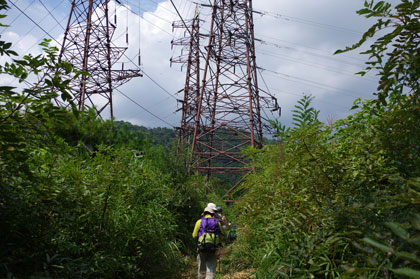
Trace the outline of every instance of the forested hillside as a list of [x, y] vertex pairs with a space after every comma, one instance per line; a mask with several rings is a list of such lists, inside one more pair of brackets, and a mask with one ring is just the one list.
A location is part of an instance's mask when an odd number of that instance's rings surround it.
[[172, 147], [176, 142], [176, 132], [172, 129], [161, 127], [149, 128], [142, 126], [135, 125], [128, 122], [122, 121], [114, 121], [115, 127], [124, 131], [127, 136], [127, 141], [137, 136], [134, 135], [142, 135], [146, 137], [150, 143], [167, 147]]

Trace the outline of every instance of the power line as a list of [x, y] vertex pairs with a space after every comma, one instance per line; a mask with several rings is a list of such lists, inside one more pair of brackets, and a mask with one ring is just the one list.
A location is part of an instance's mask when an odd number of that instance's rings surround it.
[[[299, 97], [303, 97], [303, 93], [301, 94], [296, 93], [288, 92], [278, 89], [274, 88], [269, 88], [272, 90], [278, 92], [276, 93], [285, 94], [296, 96]], [[336, 104], [331, 102], [320, 100], [317, 98], [315, 98], [314, 101], [331, 105], [342, 108], [343, 109], [348, 111], [350, 109], [347, 107], [345, 107], [341, 105]]]
[[[155, 80], [148, 74], [142, 69], [140, 67], [136, 66], [138, 70], [141, 70], [144, 75], [148, 78], [156, 85], [168, 95], [174, 99], [176, 100], [176, 97], [167, 90]], [[134, 65], [136, 65], [134, 61], [124, 53], [123, 56], [124, 56]], [[111, 42], [114, 46], [115, 46], [113, 42]]]
[[[271, 96], [275, 96], [271, 93], [270, 89], [263, 76], [260, 69], [257, 69], [260, 76], [263, 82], [266, 87], [268, 92], [266, 92], [260, 88], [260, 90]], [[269, 118], [265, 110], [263, 108], [262, 110], [265, 115], [268, 120]], [[281, 115], [281, 107], [279, 111], [280, 113]]]
[[[128, 55], [124, 53], [123, 56], [129, 60], [132, 64], [136, 66], [137, 69], [142, 71], [144, 75], [148, 78], [163, 91], [172, 98], [176, 100], [176, 97], [167, 90], [160, 84], [155, 80], [148, 74], [143, 70], [145, 69], [140, 69], [133, 60]], [[115, 45], [112, 41], [111, 43], [115, 46]], [[141, 18], [141, 17], [139, 14], [138, 16]], [[133, 13], [137, 15], [137, 14], [133, 12]], [[116, 89], [116, 90], [120, 91], [117, 89]]]
[[[7, 29], [8, 28], [23, 14], [21, 13], [20, 13], [6, 26], [2, 26], [5, 27], [0, 33], [1, 36]], [[33, 1], [23, 10], [26, 11], [35, 1], [36, 0], [31, 0]], [[16, 4], [20, 1], [18, 0], [16, 2]]]
[[[16, 44], [23, 40], [25, 36], [32, 32], [32, 30], [37, 26], [33, 26], [25, 35], [21, 36], [19, 40], [16, 42], [14, 43]], [[25, 53], [27, 52], [35, 46], [40, 44], [39, 43], [44, 39], [40, 39], [31, 46], [24, 51], [23, 53]], [[53, 11], [59, 7], [64, 1], [65, 0], [62, 0], [58, 6], [54, 7], [52, 11]], [[46, 19], [48, 15], [47, 15], [37, 23], [39, 24], [44, 20]], [[49, 32], [53, 31], [56, 27], [57, 26], [53, 26], [49, 31]], [[59, 22], [61, 23], [67, 18], [65, 17]], [[61, 24], [60, 25], [61, 27]]]
[[[309, 25], [316, 27], [333, 30], [338, 31], [347, 32], [357, 34], [363, 34], [362, 32], [348, 28], [324, 23], [322, 23], [298, 17], [290, 16], [278, 13], [271, 12], [262, 10], [258, 10], [254, 9], [251, 11], [256, 14], [259, 14], [263, 16], [271, 16], [275, 18], [289, 21], [293, 21], [299, 23]], [[193, 3], [201, 6], [206, 4], [189, 0]]]
[[[39, 1], [41, 4], [47, 11], [51, 17], [55, 20], [58, 25], [59, 25], [64, 29], [65, 29], [61, 24], [52, 13], [44, 4], [42, 1], [43, 0], [39, 0]], [[59, 4], [60, 6], [63, 1]]]
[[[172, 37], [173, 35], [167, 31], [158, 26], [152, 22], [148, 20], [143, 17], [142, 17], [135, 12], [131, 11], [134, 14], [139, 16], [140, 18], [159, 29], [160, 30], [169, 35]], [[169, 21], [165, 20], [160, 17], [155, 15], [152, 13], [150, 14], [160, 19], [170, 23]]]
[[157, 82], [145, 72], [144, 73], [144, 69], [143, 72], [146, 77], [147, 77], [155, 84], [167, 94], [174, 99], [177, 100], [176, 97], [172, 95], [169, 91], [164, 88]]
[[319, 63], [309, 62], [305, 62], [304, 60], [294, 59], [293, 59], [288, 56], [284, 56], [272, 53], [265, 51], [257, 51], [262, 55], [263, 55], [276, 58], [284, 61], [284, 60], [316, 68], [321, 69], [339, 74], [348, 76], [354, 78], [376, 83], [376, 80], [365, 77], [362, 77], [353, 73], [349, 72], [343, 72], [342, 69], [337, 69], [332, 67], [328, 65], [324, 65]]
[[272, 46], [279, 49], [285, 49], [298, 52], [302, 52], [309, 55], [322, 58], [336, 61], [341, 63], [359, 67], [362, 65], [358, 64], [357, 64], [346, 61], [340, 59], [334, 58], [331, 56], [324, 55], [311, 52], [307, 51], [303, 51], [296, 48], [291, 47], [282, 45], [272, 42], [264, 40], [258, 39], [255, 40], [263, 45], [267, 45]]
[[[150, 12], [145, 9], [140, 7], [139, 5], [135, 4], [132, 2], [127, 1], [127, 4], [139, 9], [140, 10], [144, 12]], [[161, 20], [171, 24], [172, 22], [153, 13], [148, 13], [155, 17]], [[141, 16], [142, 15], [138, 14], [132, 10], [130, 10], [132, 13], [138, 15], [141, 19]]]
[[[329, 51], [317, 48], [316, 48], [302, 44], [297, 43], [284, 40], [269, 36], [261, 34], [259, 34], [260, 37], [264, 37], [270, 39], [270, 41], [273, 40], [277, 42], [281, 42], [283, 43], [290, 44], [305, 48], [309, 49], [314, 50], [325, 53], [329, 55], [330, 55], [336, 50], [333, 50]], [[363, 62], [365, 62], [365, 60], [360, 58], [341, 54], [340, 57], [344, 57], [353, 60], [357, 60]]]
[[128, 96], [120, 90], [116, 88], [115, 90], [119, 92], [119, 93], [125, 97], [133, 103], [148, 113], [153, 116], [157, 119], [163, 122], [172, 127], [176, 127], [175, 126], [161, 118], [150, 111], [141, 105], [139, 103]]
[[268, 15], [273, 17], [279, 19], [296, 22], [322, 28], [338, 31], [342, 31], [357, 34], [359, 35], [364, 33], [359, 31], [343, 27], [318, 22], [302, 18], [285, 15], [279, 13], [275, 13], [261, 10], [255, 10], [254, 8], [253, 13], [260, 14], [263, 16]]
[[[124, 53], [123, 56], [127, 58], [131, 63], [136, 66], [137, 69], [142, 71], [144, 75], [148, 78], [156, 85], [168, 95], [172, 98], [176, 100], [176, 97], [174, 96], [160, 84], [155, 80], [148, 74], [143, 70], [145, 69], [140, 69], [136, 64], [128, 55]], [[111, 43], [115, 46], [115, 45], [112, 41]], [[121, 91], [117, 89], [115, 89], [118, 91]], [[141, 16], [139, 15], [138, 15], [139, 17]]]
[[[164, 7], [164, 6], [161, 5], [160, 7], [166, 10], [175, 15], [177, 14], [175, 13], [169, 9]], [[157, 2], [152, 0], [149, 0], [149, 1], [154, 3], [159, 6], [160, 3]]]
[[57, 40], [36, 22], [30, 17], [14, 3], [13, 2], [9, 2], [24, 15], [40, 29], [47, 35], [56, 42], [58, 43], [56, 44], [60, 44]]
[[337, 88], [321, 83], [289, 75], [270, 70], [264, 70], [276, 75], [275, 77], [281, 78], [286, 80], [300, 84], [304, 84], [309, 85], [313, 87], [318, 88], [329, 91], [330, 92], [342, 93], [342, 90], [343, 91], [352, 92], [360, 95], [355, 95], [348, 93], [343, 93], [344, 94], [353, 97], [357, 98], [361, 96], [362, 95], [358, 93], [350, 90]]

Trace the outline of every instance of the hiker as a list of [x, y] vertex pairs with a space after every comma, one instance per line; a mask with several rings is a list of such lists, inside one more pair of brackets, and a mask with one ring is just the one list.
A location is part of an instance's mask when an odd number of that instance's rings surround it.
[[216, 252], [221, 243], [222, 235], [222, 228], [219, 220], [215, 218], [215, 212], [213, 207], [208, 207], [204, 208], [203, 217], [196, 222], [192, 236], [197, 240], [197, 246], [198, 254], [197, 258], [198, 264], [198, 279], [214, 279], [217, 265], [217, 259]]
[[223, 211], [221, 207], [219, 206], [216, 207], [215, 216], [218, 220], [219, 219], [222, 225], [222, 229], [225, 233], [230, 225], [226, 217], [223, 213]]

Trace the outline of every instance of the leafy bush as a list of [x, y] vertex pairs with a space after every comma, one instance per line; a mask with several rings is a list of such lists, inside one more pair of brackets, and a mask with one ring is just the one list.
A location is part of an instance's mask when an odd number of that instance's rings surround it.
[[241, 257], [240, 266], [251, 265], [257, 268], [257, 278], [420, 278], [418, 247], [419, 177], [420, 166], [419, 93], [418, 48], [420, 0], [403, 0], [394, 8], [384, 1], [365, 1], [365, 8], [358, 13], [370, 17], [377, 17], [378, 21], [363, 36], [360, 42], [345, 51], [357, 48], [383, 28], [390, 28], [390, 33], [380, 36], [365, 53], [370, 56], [366, 70], [378, 69], [380, 77], [376, 99], [369, 101], [356, 100], [353, 108], [359, 111], [329, 127], [316, 120], [316, 110], [310, 107], [311, 98], [306, 96], [297, 103], [294, 112], [294, 127], [287, 128], [276, 121], [272, 122], [281, 142], [260, 150], [250, 150], [257, 167], [256, 172], [247, 178], [242, 188], [247, 191], [237, 205], [242, 229], [234, 248], [234, 257]]

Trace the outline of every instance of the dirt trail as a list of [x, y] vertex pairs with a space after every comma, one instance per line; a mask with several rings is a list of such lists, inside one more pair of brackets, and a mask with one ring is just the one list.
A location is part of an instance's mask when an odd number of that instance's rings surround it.
[[[229, 273], [217, 272], [216, 277], [216, 279], [254, 279], [255, 275], [253, 274], [255, 270], [251, 269], [247, 269], [239, 272], [233, 272]], [[197, 263], [196, 259], [188, 258], [186, 258], [187, 266], [188, 266], [182, 278], [183, 279], [197, 279]]]

